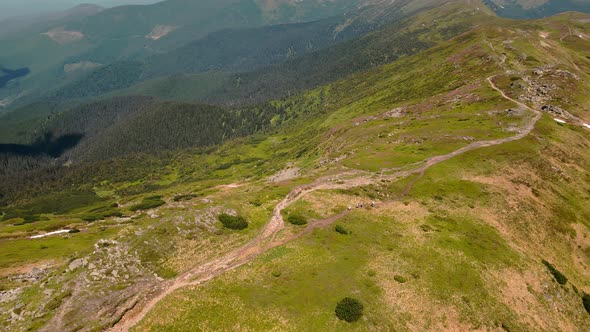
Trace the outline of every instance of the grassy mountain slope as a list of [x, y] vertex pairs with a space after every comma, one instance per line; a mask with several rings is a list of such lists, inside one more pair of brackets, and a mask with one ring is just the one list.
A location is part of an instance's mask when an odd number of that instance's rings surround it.
[[[383, 201], [378, 209], [358, 209], [336, 222], [352, 232], [342, 236], [329, 226], [315, 230], [286, 245], [268, 251], [245, 266], [229, 272], [205, 286], [187, 287], [164, 299], [139, 325], [136, 330], [211, 328], [216, 329], [303, 329], [340, 330], [345, 328], [398, 330], [485, 329], [548, 330], [587, 329], [590, 322], [580, 297], [588, 288], [588, 214], [588, 177], [584, 174], [590, 161], [582, 151], [589, 145], [588, 131], [576, 125], [558, 125], [550, 116], [544, 116], [534, 131], [523, 140], [470, 152], [429, 169], [423, 177], [382, 182], [376, 174], [376, 182], [353, 190], [316, 190], [290, 206], [286, 213], [300, 213], [312, 220], [326, 220], [358, 202]], [[578, 39], [577, 45], [559, 42], [559, 29], [585, 16], [536, 22], [535, 28], [524, 24], [482, 28], [433, 50], [330, 87], [334, 108], [319, 125], [318, 141], [326, 142], [307, 153], [320, 159], [335, 183], [353, 181], [349, 178], [338, 179], [338, 165], [378, 171], [385, 167], [403, 167], [427, 157], [431, 146], [435, 155], [456, 149], [462, 135], [473, 135], [478, 141], [509, 134], [512, 120], [517, 127], [527, 120], [526, 111], [500, 97], [484, 78], [498, 73], [493, 81], [510, 96], [529, 103], [530, 94], [514, 78], [532, 78], [532, 69], [544, 65], [555, 65], [561, 71], [548, 70], [528, 83], [543, 84], [553, 80], [557, 85], [544, 100], [530, 103], [547, 102], [559, 104], [587, 120], [585, 91], [589, 61], [577, 53], [589, 44]], [[336, 319], [333, 312], [336, 301], [351, 294], [365, 302], [365, 318], [351, 326]], [[561, 286], [541, 262], [542, 258], [554, 263], [568, 278], [566, 285]], [[398, 118], [379, 117], [392, 108], [405, 114]], [[588, 31], [588, 25], [579, 22], [578, 31]], [[406, 188], [411, 188], [406, 197], [395, 199]], [[303, 232], [292, 225], [285, 232]], [[547, 30], [556, 31], [545, 38], [540, 35]], [[568, 54], [573, 62], [557, 60]], [[233, 189], [236, 196], [248, 189]], [[413, 150], [421, 155], [412, 160]], [[400, 65], [407, 69], [401, 75]]]
[[[0, 279], [2, 287], [15, 296], [0, 304], [3, 324], [13, 330], [29, 328], [51, 330], [131, 327], [136, 322], [135, 330], [344, 330], [588, 330], [590, 319], [581, 299], [589, 291], [590, 182], [589, 131], [580, 124], [589, 122], [590, 61], [586, 56], [590, 28], [586, 15], [570, 14], [528, 23], [493, 19], [430, 49], [270, 104], [286, 109], [273, 130], [227, 142], [217, 148], [122, 158], [97, 163], [61, 167], [31, 186], [46, 184], [46, 194], [5, 208], [0, 228], [0, 271], [16, 277]], [[335, 303], [348, 295], [359, 299], [364, 305], [363, 319], [349, 325], [334, 316]], [[249, 222], [247, 230], [226, 230], [216, 218], [222, 213], [241, 215]], [[554, 120], [555, 114], [545, 112], [537, 123], [536, 111], [547, 105], [570, 112], [563, 125]], [[26, 236], [60, 228], [77, 228], [81, 232], [32, 240]], [[290, 214], [307, 218], [308, 226], [283, 225]], [[14, 313], [27, 319], [11, 318], [17, 302], [24, 304]], [[1, 187], [15, 180], [2, 179]], [[41, 269], [30, 277], [33, 266]], [[346, 232], [334, 231], [339, 224]]]

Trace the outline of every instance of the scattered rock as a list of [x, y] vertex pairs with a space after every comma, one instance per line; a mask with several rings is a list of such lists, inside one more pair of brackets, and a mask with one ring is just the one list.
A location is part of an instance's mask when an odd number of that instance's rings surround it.
[[268, 182], [275, 183], [277, 183], [293, 179], [299, 177], [300, 175], [301, 177], [300, 168], [289, 165], [287, 168], [280, 171], [269, 177]]
[[12, 289], [5, 291], [0, 291], [0, 303], [15, 301], [18, 297], [23, 291], [23, 288], [15, 288], [17, 289]]
[[405, 109], [402, 107], [398, 107], [387, 112], [383, 113], [383, 117], [386, 118], [399, 118], [404, 116], [405, 114]]
[[71, 271], [73, 271], [81, 267], [83, 267], [87, 265], [87, 261], [84, 259], [80, 258], [73, 261], [68, 265], [68, 269]]
[[550, 105], [546, 105], [541, 108], [542, 112], [543, 111], [550, 114], [554, 117], [565, 120], [565, 122], [582, 123], [582, 121], [578, 118], [570, 113], [556, 106]]
[[11, 275], [8, 279], [15, 282], [37, 282], [43, 279], [48, 272], [48, 265], [47, 265], [39, 267], [35, 267], [30, 271], [26, 273], [12, 276]]

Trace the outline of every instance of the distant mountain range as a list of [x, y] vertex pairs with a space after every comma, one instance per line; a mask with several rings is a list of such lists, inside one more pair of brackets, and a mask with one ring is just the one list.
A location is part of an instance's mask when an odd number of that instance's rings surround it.
[[590, 0], [484, 0], [484, 3], [494, 10], [498, 15], [510, 18], [515, 18], [522, 19], [547, 17], [561, 12], [570, 11], [590, 12]]
[[[123, 6], [107, 9], [94, 5], [81, 5], [67, 11], [0, 22], [0, 64], [8, 68], [30, 68], [30, 75], [12, 81], [0, 90], [0, 108], [21, 107], [39, 98], [56, 97], [69, 99], [95, 97], [149, 81], [159, 84], [168, 77], [215, 71], [215, 78], [241, 74], [230, 79], [242, 80], [256, 72], [273, 70], [301, 60], [306, 55], [396, 22], [416, 11], [454, 1], [376, 0], [320, 0], [298, 1], [284, 0], [270, 1], [248, 0], [168, 0], [150, 5], [138, 6]], [[590, 11], [590, 1], [572, 0], [541, 0], [535, 1], [513, 0], [482, 0], [480, 10], [487, 10], [484, 4], [502, 17], [529, 18], [542, 17], [569, 10]], [[146, 92], [145, 86], [131, 90], [138, 92]], [[258, 90], [252, 91], [251, 96], [261, 95]], [[263, 67], [271, 65], [279, 66], [272, 69]], [[321, 58], [307, 59], [315, 63]], [[225, 87], [225, 91], [236, 89]]]
[[90, 4], [82, 4], [67, 10], [61, 11], [53, 11], [45, 13], [13, 17], [0, 20], [0, 38], [7, 38], [11, 35], [26, 30], [32, 30], [48, 28], [48, 26], [67, 23], [74, 20], [82, 19], [88, 16], [94, 15], [105, 9], [101, 6]]

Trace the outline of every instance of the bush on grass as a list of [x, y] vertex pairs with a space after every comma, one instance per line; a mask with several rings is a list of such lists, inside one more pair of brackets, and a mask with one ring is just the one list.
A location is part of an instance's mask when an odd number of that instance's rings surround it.
[[346, 297], [339, 301], [335, 310], [336, 316], [341, 320], [349, 322], [354, 322], [359, 320], [362, 316], [364, 307], [362, 303], [355, 299], [350, 297]]
[[240, 216], [232, 216], [228, 214], [222, 213], [224, 214], [219, 215], [218, 219], [223, 225], [226, 228], [234, 230], [242, 230], [247, 228], [248, 227], [248, 223], [244, 217]]
[[291, 214], [293, 215], [289, 215], [287, 219], [289, 223], [293, 224], [294, 225], [306, 225], [307, 223], [307, 222], [306, 218], [300, 215], [296, 214]]

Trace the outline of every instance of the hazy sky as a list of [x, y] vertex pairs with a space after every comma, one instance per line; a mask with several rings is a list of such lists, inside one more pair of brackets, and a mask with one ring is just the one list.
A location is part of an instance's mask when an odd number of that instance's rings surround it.
[[158, 2], [160, 0], [0, 0], [0, 19], [15, 16], [19, 16], [44, 12], [61, 10], [69, 8], [82, 3], [92, 3], [107, 7], [128, 4], [142, 4]]

